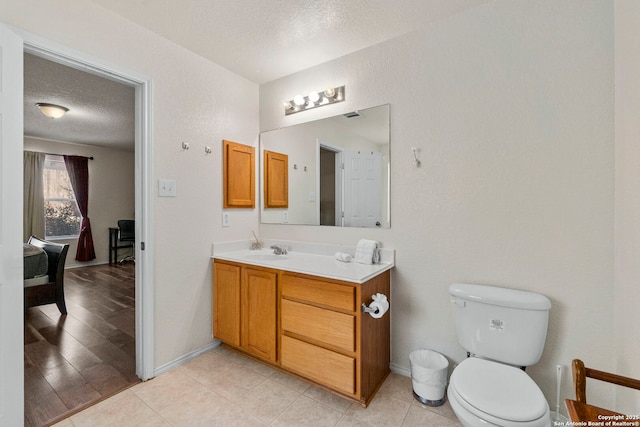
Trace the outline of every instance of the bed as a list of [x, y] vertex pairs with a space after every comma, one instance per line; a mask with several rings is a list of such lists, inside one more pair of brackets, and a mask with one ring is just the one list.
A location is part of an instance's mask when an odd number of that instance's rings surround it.
[[24, 287], [28, 287], [46, 283], [49, 281], [48, 272], [48, 257], [46, 252], [42, 248], [28, 243], [23, 243], [24, 267]]
[[69, 245], [56, 243], [44, 240], [31, 236], [28, 242], [23, 244], [24, 262], [24, 304], [25, 308], [41, 305], [55, 303], [62, 314], [67, 314], [66, 304], [64, 297], [64, 268]]

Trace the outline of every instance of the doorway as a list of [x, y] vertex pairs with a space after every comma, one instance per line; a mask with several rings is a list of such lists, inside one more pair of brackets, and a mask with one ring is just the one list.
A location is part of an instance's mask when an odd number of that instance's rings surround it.
[[[1, 26], [3, 50], [14, 58], [16, 48], [41, 57], [76, 68], [117, 80], [135, 87], [135, 206], [136, 234], [139, 238], [135, 250], [135, 332], [136, 374], [139, 379], [146, 380], [154, 377], [153, 352], [153, 253], [143, 247], [153, 247], [152, 218], [152, 185], [151, 160], [152, 156], [151, 131], [151, 79], [109, 64], [24, 32], [19, 33]], [[23, 406], [22, 381], [24, 374], [21, 351], [22, 347], [10, 346], [3, 349], [4, 360], [12, 371], [10, 375], [7, 369], [2, 377], [6, 390], [19, 391], [12, 396], [0, 392], [0, 405], [12, 410], [0, 416], [0, 421], [20, 419]], [[18, 151], [23, 152], [22, 138], [15, 138], [16, 128], [8, 125], [3, 129], [2, 145], [13, 144], [10, 150], [5, 150], [6, 155], [3, 161], [3, 179], [21, 183], [21, 168], [4, 168], [11, 161], [18, 162]], [[6, 313], [12, 328], [23, 328], [22, 310], [16, 311], [22, 300], [13, 292], [4, 294], [3, 307], [15, 307]], [[21, 61], [3, 61], [3, 75], [7, 87], [21, 88], [22, 77], [16, 70], [22, 71]], [[2, 264], [19, 258], [18, 233], [6, 232], [2, 248]], [[15, 123], [22, 123], [22, 96], [12, 93], [3, 106], [3, 111], [11, 111], [16, 117]], [[2, 195], [2, 204], [6, 201], [22, 203], [22, 190], [20, 186]], [[3, 337], [17, 337], [22, 335], [3, 328], [0, 332]], [[1, 230], [9, 231], [9, 223], [4, 221]], [[15, 217], [7, 215], [5, 220]], [[15, 276], [13, 269], [8, 272]]]
[[[24, 350], [25, 426], [40, 426], [54, 422], [140, 381], [136, 375], [135, 332], [135, 267], [133, 263], [112, 264], [106, 250], [114, 227], [119, 219], [133, 219], [135, 215], [135, 155], [134, 150], [135, 90], [133, 86], [24, 52], [24, 151], [45, 153], [44, 169], [36, 171], [31, 183], [44, 171], [45, 213], [44, 230], [27, 229], [25, 239], [32, 234], [50, 241], [69, 245], [64, 276], [64, 291], [68, 314], [62, 315], [55, 305], [38, 305], [24, 310]], [[73, 199], [61, 201], [60, 197], [73, 197], [62, 155], [78, 155], [89, 158], [89, 192], [88, 215], [91, 221], [95, 259], [84, 263], [76, 260], [77, 237], [80, 227], [80, 216]], [[37, 102], [58, 103], [70, 109], [64, 116], [53, 121], [38, 110]], [[121, 251], [120, 258], [134, 249], [129, 247], [128, 252]], [[35, 208], [37, 218], [44, 211]], [[23, 197], [32, 197], [26, 189]]]
[[343, 192], [344, 188], [343, 171], [343, 151], [340, 147], [318, 140], [318, 167], [319, 223], [321, 225], [334, 226], [343, 226]]

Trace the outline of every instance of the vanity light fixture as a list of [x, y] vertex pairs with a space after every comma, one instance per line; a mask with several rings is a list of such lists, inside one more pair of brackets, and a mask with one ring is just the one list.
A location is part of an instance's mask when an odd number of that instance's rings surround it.
[[318, 107], [344, 101], [345, 99], [345, 85], [337, 87], [332, 87], [328, 88], [323, 91], [312, 91], [307, 96], [297, 95], [291, 100], [284, 102], [285, 115], [288, 115]]
[[52, 119], [57, 119], [63, 117], [69, 110], [68, 108], [54, 104], [46, 103], [36, 103], [41, 112], [46, 116]]

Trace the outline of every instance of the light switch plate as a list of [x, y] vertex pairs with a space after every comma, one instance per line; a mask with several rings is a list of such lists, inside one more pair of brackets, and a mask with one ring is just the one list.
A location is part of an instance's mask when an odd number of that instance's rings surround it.
[[223, 212], [222, 215], [222, 227], [228, 227], [230, 226], [229, 217], [229, 213], [227, 212]]
[[172, 179], [159, 179], [158, 184], [158, 193], [159, 197], [176, 197], [176, 181]]

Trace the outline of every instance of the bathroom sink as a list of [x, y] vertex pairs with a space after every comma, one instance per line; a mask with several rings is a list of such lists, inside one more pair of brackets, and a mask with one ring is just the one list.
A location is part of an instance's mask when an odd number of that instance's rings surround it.
[[255, 254], [249, 254], [245, 256], [246, 259], [260, 261], [275, 261], [286, 260], [288, 256], [284, 255], [278, 255], [271, 253], [257, 253]]

